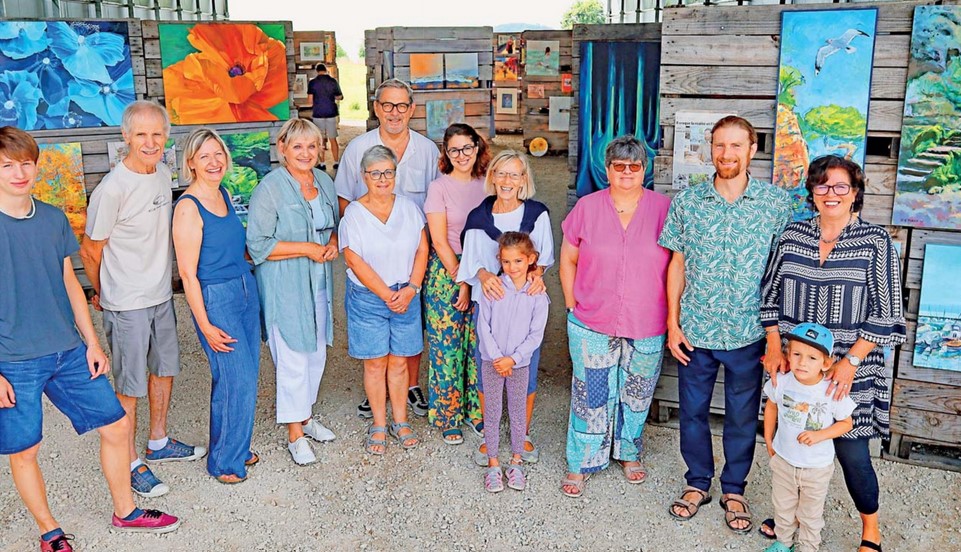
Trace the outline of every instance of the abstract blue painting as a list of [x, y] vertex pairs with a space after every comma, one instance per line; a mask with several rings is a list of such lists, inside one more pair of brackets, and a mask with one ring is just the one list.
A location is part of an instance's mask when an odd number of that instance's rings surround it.
[[135, 93], [127, 23], [96, 21], [0, 21], [0, 125], [10, 125], [26, 130], [119, 126], [124, 108], [135, 100]]
[[[605, 149], [611, 140], [625, 134], [635, 135], [646, 147], [649, 159], [653, 160], [661, 140], [661, 130], [659, 122], [659, 82], [660, 42], [582, 42], [579, 93], [579, 155], [577, 163], [576, 191], [578, 197], [609, 187], [604, 162]], [[653, 188], [653, 161], [646, 166], [645, 187]]]

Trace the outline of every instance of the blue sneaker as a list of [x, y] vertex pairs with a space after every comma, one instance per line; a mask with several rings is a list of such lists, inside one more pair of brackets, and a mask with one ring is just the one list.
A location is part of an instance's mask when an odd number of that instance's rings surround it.
[[161, 463], [159, 462], [182, 461], [192, 461], [204, 457], [207, 452], [207, 448], [200, 446], [191, 446], [169, 437], [167, 444], [163, 448], [156, 451], [146, 450], [145, 459], [150, 462]]
[[163, 496], [169, 492], [169, 487], [155, 476], [147, 465], [141, 465], [131, 471], [131, 486], [133, 490], [142, 497], [153, 498]]

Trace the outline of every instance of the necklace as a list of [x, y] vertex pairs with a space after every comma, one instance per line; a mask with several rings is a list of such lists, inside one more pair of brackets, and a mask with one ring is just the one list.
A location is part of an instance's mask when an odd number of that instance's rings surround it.
[[[823, 237], [819, 238], [821, 242], [828, 245], [836, 243], [844, 232], [844, 231], [851, 223], [853, 219], [853, 213], [849, 215], [849, 219], [847, 222], [833, 239], [826, 239]], [[820, 220], [819, 222], [819, 229], [820, 227]]]
[[30, 209], [26, 215], [22, 216], [16, 216], [10, 215], [4, 211], [0, 210], [0, 212], [3, 212], [12, 218], [19, 220], [24, 220], [31, 219], [36, 213], [36, 205], [33, 197], [30, 195], [30, 205], [31, 203]]
[[630, 204], [625, 207], [619, 207], [617, 202], [612, 195], [611, 200], [616, 212], [619, 214], [623, 214], [632, 211], [636, 209], [638, 205], [640, 200], [640, 196]]

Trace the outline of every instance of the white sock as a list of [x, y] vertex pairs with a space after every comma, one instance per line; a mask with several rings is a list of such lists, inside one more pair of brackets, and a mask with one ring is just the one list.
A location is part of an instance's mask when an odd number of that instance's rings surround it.
[[148, 448], [152, 451], [157, 451], [165, 447], [169, 440], [168, 436], [157, 440], [148, 440]]
[[409, 391], [414, 389], [420, 386], [416, 385], [412, 385], [414, 386], [409, 386]]
[[143, 462], [139, 457], [132, 461], [130, 465], [131, 471], [132, 471], [136, 470], [139, 466], [143, 465]]

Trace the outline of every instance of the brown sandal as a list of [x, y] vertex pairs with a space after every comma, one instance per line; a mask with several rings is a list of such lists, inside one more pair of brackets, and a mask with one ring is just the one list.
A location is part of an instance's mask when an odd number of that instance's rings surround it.
[[251, 456], [245, 462], [245, 466], [249, 467], [254, 465], [258, 463], [260, 459], [259, 455], [256, 453], [251, 451]]
[[[706, 491], [701, 490], [691, 486], [686, 486], [672, 504], [669, 508], [669, 512], [673, 517], [682, 521], [687, 521], [693, 518], [698, 512], [700, 507], [711, 502], [712, 496]], [[689, 493], [697, 493], [701, 498], [696, 502], [692, 502], [682, 498]], [[682, 508], [687, 512], [688, 516], [682, 516], [675, 512], [675, 507]]]
[[[751, 532], [753, 528], [752, 514], [748, 503], [746, 499], [743, 495], [732, 493], [722, 495], [720, 503], [725, 512], [725, 523], [729, 529], [738, 534], [745, 534]], [[733, 510], [728, 507], [728, 502], [734, 502], [742, 505], [743, 511], [737, 511]], [[747, 525], [742, 528], [737, 528], [732, 525], [737, 521], [747, 521]]]
[[242, 478], [234, 474], [223, 474], [215, 477], [215, 479], [219, 482], [226, 485], [231, 485], [238, 484], [244, 482], [248, 478], [244, 477]]
[[[620, 462], [622, 471], [625, 478], [629, 484], [635, 485], [645, 483], [647, 476], [647, 471], [644, 465], [639, 463], [639, 466], [627, 466], [624, 462]], [[637, 478], [631, 477], [636, 474], [641, 474], [641, 477]]]

